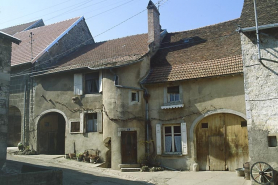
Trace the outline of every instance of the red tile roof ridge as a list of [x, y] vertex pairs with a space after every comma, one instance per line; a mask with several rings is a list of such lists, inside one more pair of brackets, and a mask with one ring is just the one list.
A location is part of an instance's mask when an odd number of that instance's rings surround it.
[[170, 34], [176, 33], [187, 32], [201, 29], [210, 27], [217, 26], [217, 25], [226, 23], [238, 20], [239, 22], [240, 18], [234, 18], [236, 19], [227, 20], [229, 21], [220, 22], [218, 23], [205, 26], [191, 29], [182, 31], [171, 32], [167, 32]]
[[25, 23], [15, 25], [3, 28], [0, 29], [0, 30], [4, 29], [11, 28], [23, 25], [33, 23], [34, 24], [39, 21], [43, 19], [39, 19], [37, 20]]

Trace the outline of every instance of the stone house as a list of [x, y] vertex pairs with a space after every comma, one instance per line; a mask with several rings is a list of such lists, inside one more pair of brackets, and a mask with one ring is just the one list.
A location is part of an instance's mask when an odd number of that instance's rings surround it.
[[8, 120], [8, 115], [7, 117], [9, 101], [10, 73], [11, 55], [12, 47], [12, 43], [19, 44], [21, 41], [18, 39], [1, 31], [0, 32], [0, 167], [1, 169], [4, 163], [5, 163], [6, 157], [7, 142]]
[[[45, 65], [53, 60], [58, 59], [64, 56], [80, 47], [89, 43], [93, 43], [94, 41], [83, 17], [78, 17], [50, 25], [45, 26], [42, 20], [32, 22], [8, 28], [1, 30], [14, 34], [15, 37], [19, 38], [23, 41], [20, 46], [13, 44], [12, 46], [13, 50], [11, 58], [11, 79], [9, 107], [9, 123], [8, 146], [17, 146], [17, 143], [21, 141], [25, 144], [29, 143], [29, 120], [33, 115], [33, 104], [32, 100], [33, 92], [33, 86], [35, 86], [31, 77], [36, 62], [45, 61], [43, 65]], [[78, 35], [82, 33], [79, 37]]]
[[194, 164], [198, 164], [200, 170], [228, 170], [232, 171], [242, 166], [243, 163], [248, 161], [248, 140], [246, 119], [245, 115], [244, 86], [240, 39], [236, 31], [239, 19], [233, 20], [188, 31], [169, 33], [165, 36], [158, 51], [151, 60], [151, 70], [147, 77], [142, 82], [150, 95], [149, 102], [149, 127], [150, 139], [149, 154], [151, 158], [155, 156], [155, 163], [169, 168], [181, 170], [188, 170], [192, 169]]
[[246, 112], [248, 128], [250, 160], [251, 164], [261, 161], [270, 164], [273, 168], [277, 170], [278, 164], [277, 156], [278, 150], [277, 144], [278, 130], [277, 124], [278, 120], [277, 108], [278, 102], [278, 87], [277, 83], [278, 77], [278, 68], [277, 59], [278, 55], [277, 50], [278, 36], [277, 32], [278, 18], [278, 1], [257, 1], [257, 18], [259, 38], [259, 45], [257, 42], [255, 18], [253, 1], [245, 0], [243, 10], [241, 15], [240, 28], [238, 29], [240, 33], [244, 68], [244, 84], [246, 104]]

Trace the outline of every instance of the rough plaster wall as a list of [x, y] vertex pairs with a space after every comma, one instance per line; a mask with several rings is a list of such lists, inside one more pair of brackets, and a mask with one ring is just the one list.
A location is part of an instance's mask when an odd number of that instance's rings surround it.
[[[125, 128], [129, 128], [137, 130], [137, 162], [140, 163], [145, 157], [145, 103], [143, 97], [143, 91], [140, 92], [139, 102], [134, 104], [130, 103], [131, 98], [130, 96], [132, 89], [128, 89], [120, 88], [114, 86], [114, 75], [107, 69], [104, 74], [103, 99], [103, 103], [107, 114], [104, 114], [103, 121], [104, 119], [103, 132], [103, 138], [111, 137], [111, 158], [112, 156], [111, 167], [114, 169], [119, 169], [118, 165], [121, 164], [122, 159], [121, 156], [121, 137], [119, 134], [118, 129]], [[148, 71], [149, 67], [149, 61], [147, 57], [145, 60], [139, 63], [125, 67], [120, 68], [112, 71], [119, 76], [119, 85], [128, 86], [133, 87], [140, 88], [139, 81], [140, 78], [146, 74], [142, 74]]]
[[[148, 89], [151, 96], [149, 106], [151, 123], [152, 127], [152, 137], [155, 146], [151, 145], [151, 149], [155, 148], [154, 157], [156, 154], [156, 132], [155, 128], [157, 123], [170, 124], [185, 122], [187, 123], [187, 141], [188, 155], [184, 156], [156, 156], [156, 162], [159, 162], [163, 165], [176, 169], [189, 170], [195, 162], [194, 153], [194, 148], [190, 148], [194, 145], [194, 141], [190, 139], [190, 129], [195, 119], [207, 112], [223, 109], [227, 109], [243, 113], [245, 113], [244, 90], [243, 77], [241, 74], [236, 76], [231, 76], [216, 78], [210, 78], [177, 82], [147, 86]], [[182, 85], [182, 97], [184, 108], [162, 110], [161, 107], [164, 103], [164, 89], [168, 86], [174, 86], [177, 85]], [[162, 145], [163, 147], [163, 140]]]
[[0, 167], [1, 169], [6, 159], [7, 138], [8, 126], [8, 109], [9, 101], [8, 103], [9, 97], [9, 87], [10, 77], [11, 47], [11, 42], [9, 42], [0, 38], [0, 90]]
[[278, 87], [277, 83], [278, 79], [278, 55], [277, 51], [278, 47], [278, 41], [277, 28], [273, 29], [265, 30], [260, 31], [261, 57], [268, 60], [262, 60], [263, 65], [258, 61], [256, 41], [256, 37], [255, 32], [241, 34], [241, 42], [243, 55], [245, 84], [244, 84], [246, 96], [246, 108], [248, 123], [249, 145], [249, 152], [252, 163], [259, 161], [263, 161], [271, 164], [274, 168], [278, 168], [278, 147], [268, 147], [268, 143], [267, 136], [274, 136], [278, 137], [278, 115], [277, 111], [278, 99]]

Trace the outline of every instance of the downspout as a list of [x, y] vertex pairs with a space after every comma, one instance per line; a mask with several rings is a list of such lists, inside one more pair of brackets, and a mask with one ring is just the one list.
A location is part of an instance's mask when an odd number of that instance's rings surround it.
[[255, 17], [256, 31], [257, 40], [258, 54], [258, 60], [261, 61], [260, 45], [259, 32], [258, 26], [257, 13], [256, 0], [254, 0], [254, 9]]
[[22, 140], [24, 146], [25, 144], [25, 132], [26, 118], [26, 99], [27, 85], [27, 81], [26, 79], [24, 90], [24, 102], [23, 117], [23, 122], [24, 120], [23, 125], [23, 142]]
[[147, 155], [147, 159], [149, 162], [150, 152], [150, 145], [148, 144], [150, 144], [149, 140], [150, 142], [149, 135], [150, 122], [149, 115], [149, 105], [148, 100], [149, 102], [150, 94], [148, 92], [147, 88], [144, 87], [143, 84], [140, 84], [142, 88], [143, 90], [144, 88], [144, 98], [146, 103], [145, 108], [145, 115], [146, 131], [146, 141], [147, 145], [146, 147]]

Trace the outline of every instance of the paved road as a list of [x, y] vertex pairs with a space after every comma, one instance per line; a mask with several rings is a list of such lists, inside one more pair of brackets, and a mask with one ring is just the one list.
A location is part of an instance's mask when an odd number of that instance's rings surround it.
[[7, 169], [20, 169], [20, 166], [27, 163], [37, 165], [41, 167], [45, 167], [53, 169], [63, 169], [63, 179], [64, 185], [134, 185], [140, 185], [144, 184], [155, 185], [202, 185], [221, 185], [225, 184], [234, 185], [249, 185], [252, 183], [246, 180], [242, 177], [237, 177], [235, 172], [182, 172], [178, 171], [146, 172], [122, 172], [115, 170], [104, 168], [100, 168], [93, 164], [74, 161], [65, 159], [61, 156], [38, 155], [32, 156], [17, 156], [9, 154], [7, 156]]

